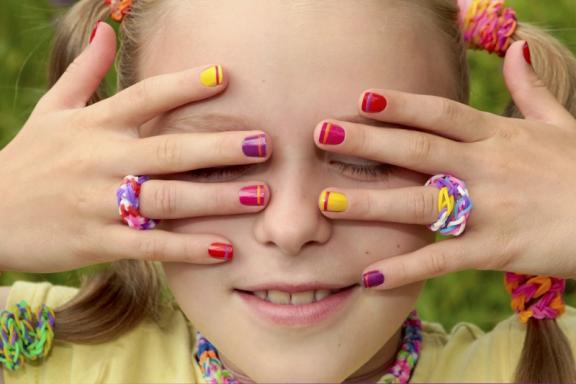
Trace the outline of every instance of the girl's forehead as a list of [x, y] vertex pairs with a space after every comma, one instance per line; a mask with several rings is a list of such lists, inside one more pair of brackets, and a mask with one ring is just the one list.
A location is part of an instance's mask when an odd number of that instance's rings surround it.
[[162, 26], [143, 47], [142, 65], [139, 72], [143, 78], [158, 74], [211, 64], [222, 64], [229, 75], [230, 83], [223, 98], [206, 104], [207, 112], [225, 107], [241, 111], [253, 111], [256, 105], [260, 111], [274, 111], [281, 108], [284, 114], [292, 114], [313, 120], [331, 115], [356, 114], [356, 100], [366, 88], [390, 88], [412, 92], [454, 97], [457, 87], [448, 54], [443, 54], [448, 48], [442, 34], [437, 28], [436, 24], [415, 12], [415, 7], [402, 5], [404, 1], [386, 0], [295, 1], [235, 0], [195, 1], [178, 2], [159, 22]]

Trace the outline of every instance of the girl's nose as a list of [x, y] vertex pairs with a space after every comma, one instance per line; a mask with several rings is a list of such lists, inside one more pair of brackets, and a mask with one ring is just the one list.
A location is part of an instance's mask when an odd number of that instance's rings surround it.
[[310, 184], [303, 181], [308, 178], [301, 175], [290, 178], [289, 182], [281, 182], [277, 179], [269, 184], [272, 192], [269, 204], [259, 216], [255, 223], [255, 239], [265, 245], [275, 245], [285, 254], [293, 256], [299, 254], [307, 244], [324, 244], [330, 237], [332, 229], [329, 219], [322, 215], [318, 207], [318, 197], [321, 191], [321, 186], [312, 188]]

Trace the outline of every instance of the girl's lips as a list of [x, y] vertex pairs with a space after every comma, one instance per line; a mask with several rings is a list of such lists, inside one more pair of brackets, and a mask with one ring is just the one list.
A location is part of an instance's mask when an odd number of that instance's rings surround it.
[[234, 289], [234, 293], [239, 296], [252, 312], [260, 318], [276, 326], [295, 327], [304, 327], [313, 325], [323, 321], [345, 308], [346, 304], [350, 302], [355, 293], [359, 291], [360, 285], [356, 284], [329, 296], [319, 301], [307, 304], [276, 304], [265, 300], [251, 293]]

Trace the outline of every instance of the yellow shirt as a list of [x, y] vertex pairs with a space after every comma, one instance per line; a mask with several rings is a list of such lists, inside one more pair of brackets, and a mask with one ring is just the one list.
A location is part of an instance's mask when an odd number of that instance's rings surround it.
[[[163, 330], [151, 321], [145, 321], [129, 332], [113, 341], [94, 345], [87, 345], [59, 342], [55, 343], [48, 358], [39, 366], [27, 362], [16, 372], [3, 369], [5, 384], [39, 383], [204, 383], [200, 369], [193, 357], [194, 331], [185, 317], [178, 313], [173, 320], [173, 325], [167, 330]], [[439, 323], [423, 322], [423, 336], [422, 351], [411, 382], [510, 382], [520, 354], [526, 327], [516, 319], [515, 314], [500, 322], [492, 331], [486, 333], [473, 324], [460, 322], [448, 334]], [[54, 285], [46, 282], [38, 283], [18, 281], [11, 288], [6, 306], [11, 309], [19, 301], [25, 298], [34, 310], [42, 302], [54, 308], [64, 303], [76, 294], [77, 288]], [[569, 340], [573, 350], [576, 346], [576, 309], [567, 306], [566, 313], [557, 320]]]

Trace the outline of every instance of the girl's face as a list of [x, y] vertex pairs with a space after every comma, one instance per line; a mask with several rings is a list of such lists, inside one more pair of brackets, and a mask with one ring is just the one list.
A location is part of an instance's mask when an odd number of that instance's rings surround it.
[[[421, 185], [431, 176], [392, 166], [391, 174], [375, 176], [342, 169], [340, 163], [371, 165], [369, 160], [342, 156], [319, 150], [314, 144], [313, 129], [324, 118], [347, 120], [387, 128], [385, 124], [358, 117], [356, 102], [365, 88], [388, 88], [455, 98], [457, 85], [451, 75], [448, 50], [430, 15], [411, 2], [390, 0], [340, 1], [199, 0], [169, 3], [172, 8], [164, 19], [158, 19], [143, 52], [140, 70], [141, 78], [201, 65], [222, 64], [231, 83], [222, 95], [177, 109], [178, 124], [168, 124], [165, 118], [155, 119], [142, 128], [146, 135], [231, 129], [267, 131], [273, 140], [273, 158], [240, 174], [213, 177], [208, 180], [184, 179], [192, 182], [267, 181], [273, 197], [261, 213], [163, 221], [162, 228], [185, 234], [206, 233], [220, 234], [234, 242], [234, 261], [217, 265], [167, 264], [163, 265], [175, 297], [192, 324], [217, 347], [226, 365], [260, 382], [339, 381], [374, 369], [394, 357], [399, 340], [399, 328], [414, 306], [423, 282], [387, 291], [372, 291], [361, 287], [361, 273], [370, 264], [381, 259], [407, 253], [434, 241], [434, 234], [423, 226], [391, 223], [336, 221], [325, 218], [318, 207], [318, 195], [326, 187], [385, 189]], [[258, 316], [234, 289], [265, 282], [304, 283], [311, 282], [334, 283], [343, 286], [358, 283], [349, 300], [336, 313], [323, 320], [307, 326], [278, 325]]]

